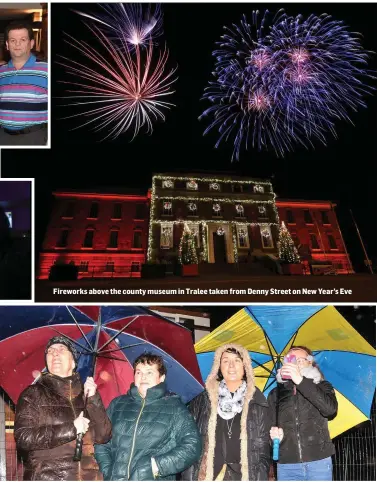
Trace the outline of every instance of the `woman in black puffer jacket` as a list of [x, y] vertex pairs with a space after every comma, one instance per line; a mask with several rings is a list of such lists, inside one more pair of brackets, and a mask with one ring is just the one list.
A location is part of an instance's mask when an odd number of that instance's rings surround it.
[[271, 439], [280, 438], [281, 442], [279, 453], [278, 474], [278, 480], [332, 480], [332, 463], [331, 456], [335, 453], [328, 429], [328, 420], [336, 417], [338, 405], [335, 392], [331, 384], [324, 380], [323, 376], [315, 364], [312, 352], [306, 347], [299, 346], [290, 348], [289, 355], [295, 356], [296, 361], [284, 364], [277, 376], [278, 387], [271, 391], [268, 398], [275, 419], [274, 424], [278, 423], [279, 428], [275, 426], [271, 430]]

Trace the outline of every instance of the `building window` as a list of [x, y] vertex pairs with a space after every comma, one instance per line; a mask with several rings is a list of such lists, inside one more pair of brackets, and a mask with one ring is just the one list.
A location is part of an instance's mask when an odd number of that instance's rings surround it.
[[62, 248], [67, 247], [68, 242], [68, 238], [70, 230], [68, 229], [62, 229], [60, 233], [60, 235], [56, 245], [56, 247]]
[[217, 217], [220, 218], [222, 217], [222, 213], [221, 206], [219, 203], [215, 203], [214, 205], [213, 203], [213, 217]]
[[254, 185], [253, 188], [254, 192], [257, 193], [264, 193], [264, 187], [261, 185]]
[[95, 230], [91, 229], [86, 230], [83, 246], [85, 248], [92, 248], [93, 246], [94, 231]]
[[310, 236], [311, 245], [312, 249], [320, 249], [318, 242], [317, 237], [314, 233], [311, 233]]
[[105, 267], [104, 271], [107, 272], [114, 272], [114, 262], [112, 261], [108, 261], [105, 266]]
[[79, 266], [78, 267], [78, 272], [88, 272], [89, 264], [89, 262], [87, 261], [81, 261]]
[[98, 202], [93, 202], [91, 205], [89, 214], [88, 218], [95, 219], [97, 219], [98, 218], [99, 206]]
[[258, 208], [259, 217], [266, 217], [266, 207], [262, 205], [259, 205]]
[[160, 247], [163, 249], [168, 249], [173, 247], [173, 226], [168, 224], [161, 224], [161, 226]]
[[140, 262], [134, 261], [132, 261], [131, 266], [131, 272], [140, 272]]
[[120, 203], [115, 203], [113, 207], [113, 214], [112, 219], [121, 219], [122, 217], [122, 204]]
[[287, 210], [286, 213], [287, 219], [287, 223], [290, 224], [295, 224], [295, 220], [294, 215], [292, 210]]
[[143, 248], [142, 247], [142, 232], [140, 231], [134, 231], [133, 236], [133, 241], [132, 248], [139, 249]]
[[328, 212], [326, 211], [321, 211], [322, 221], [323, 224], [330, 224], [328, 217]]
[[172, 180], [168, 179], [167, 180], [163, 180], [162, 183], [162, 188], [167, 189], [173, 189], [174, 187], [174, 182]]
[[237, 193], [241, 193], [243, 192], [243, 188], [242, 184], [238, 183], [236, 183], [232, 185], [233, 191], [233, 192]]
[[186, 188], [189, 190], [198, 190], [198, 185], [196, 181], [192, 180], [186, 182]]
[[187, 204], [188, 212], [188, 216], [197, 216], [198, 214], [197, 203], [195, 202], [190, 202]]
[[73, 201], [69, 201], [66, 205], [63, 214], [62, 218], [73, 218], [74, 214], [75, 208], [76, 203]]
[[241, 226], [237, 225], [237, 231], [238, 247], [243, 248], [245, 248], [249, 247], [248, 231], [246, 226]]
[[108, 248], [114, 248], [112, 249], [118, 248], [118, 237], [119, 231], [117, 230], [111, 230], [109, 239]]
[[304, 209], [304, 220], [306, 224], [313, 224], [313, 221], [310, 211], [306, 209], [305, 211]]
[[212, 191], [219, 191], [221, 190], [220, 185], [219, 183], [210, 183], [209, 185], [209, 189]]
[[273, 248], [273, 241], [270, 227], [268, 226], [266, 226], [261, 228], [261, 234], [262, 244], [263, 248]]
[[330, 249], [338, 249], [336, 242], [333, 235], [331, 234], [327, 234], [328, 239], [329, 241]]
[[244, 210], [244, 206], [241, 204], [236, 204], [235, 209], [236, 207], [236, 217], [239, 218], [244, 218], [245, 216]]
[[143, 204], [137, 204], [136, 207], [136, 215], [135, 219], [140, 220], [144, 220], [145, 218], [145, 205]]
[[172, 202], [170, 201], [163, 201], [163, 212], [162, 214], [166, 216], [171, 216], [173, 214], [172, 211]]

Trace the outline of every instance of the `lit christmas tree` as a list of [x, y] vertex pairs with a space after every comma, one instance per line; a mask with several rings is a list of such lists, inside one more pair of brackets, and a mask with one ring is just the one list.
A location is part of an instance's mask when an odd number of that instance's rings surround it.
[[179, 262], [182, 264], [198, 264], [198, 259], [196, 249], [196, 242], [195, 235], [191, 231], [185, 222], [183, 233], [180, 241], [179, 250]]
[[280, 260], [284, 263], [294, 264], [295, 263], [300, 263], [300, 258], [296, 247], [295, 246], [291, 236], [283, 221], [279, 231], [279, 238], [278, 242], [279, 256]]

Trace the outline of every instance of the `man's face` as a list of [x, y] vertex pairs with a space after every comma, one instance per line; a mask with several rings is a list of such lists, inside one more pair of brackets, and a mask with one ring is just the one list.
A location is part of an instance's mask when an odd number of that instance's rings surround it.
[[6, 42], [7, 49], [9, 50], [12, 59], [27, 59], [30, 55], [31, 50], [34, 45], [34, 40], [29, 40], [29, 34], [27, 29], [17, 29], [9, 31], [8, 39]]
[[47, 361], [47, 366], [48, 370], [51, 374], [59, 376], [64, 378], [72, 375], [75, 364], [72, 354], [66, 346], [60, 343], [51, 345], [48, 349], [46, 357]]
[[147, 390], [161, 383], [165, 380], [165, 375], [160, 375], [158, 368], [156, 364], [149, 365], [140, 363], [135, 367], [134, 381], [135, 385], [138, 389], [141, 395], [145, 397]]
[[226, 383], [231, 382], [237, 382], [241, 383], [244, 375], [244, 367], [242, 359], [236, 354], [232, 353], [224, 352], [221, 358], [220, 367], [221, 373]]

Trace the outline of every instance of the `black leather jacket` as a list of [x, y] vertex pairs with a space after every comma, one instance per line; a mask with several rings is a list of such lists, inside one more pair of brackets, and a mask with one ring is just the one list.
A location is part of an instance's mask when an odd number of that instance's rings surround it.
[[[305, 378], [295, 387], [292, 381], [285, 382], [270, 392], [268, 400], [272, 410], [275, 427], [277, 422], [279, 427], [283, 428], [284, 437], [280, 445], [279, 456], [279, 463], [294, 463], [307, 462], [324, 459], [335, 453], [328, 429], [328, 420], [336, 416], [338, 405], [334, 390], [331, 384], [325, 380], [315, 385], [314, 380]], [[278, 403], [278, 415], [276, 408]]]
[[[254, 396], [250, 402], [247, 420], [247, 435], [248, 443], [247, 447], [249, 474], [249, 481], [264, 480], [268, 480], [268, 474], [271, 460], [270, 455], [270, 439], [269, 432], [272, 425], [272, 420], [270, 410], [267, 401], [257, 387]], [[189, 408], [197, 423], [200, 432], [203, 438], [203, 445], [208, 428], [211, 406], [207, 391], [204, 391], [190, 403]], [[182, 480], [198, 480], [199, 471], [201, 460], [182, 473]]]

